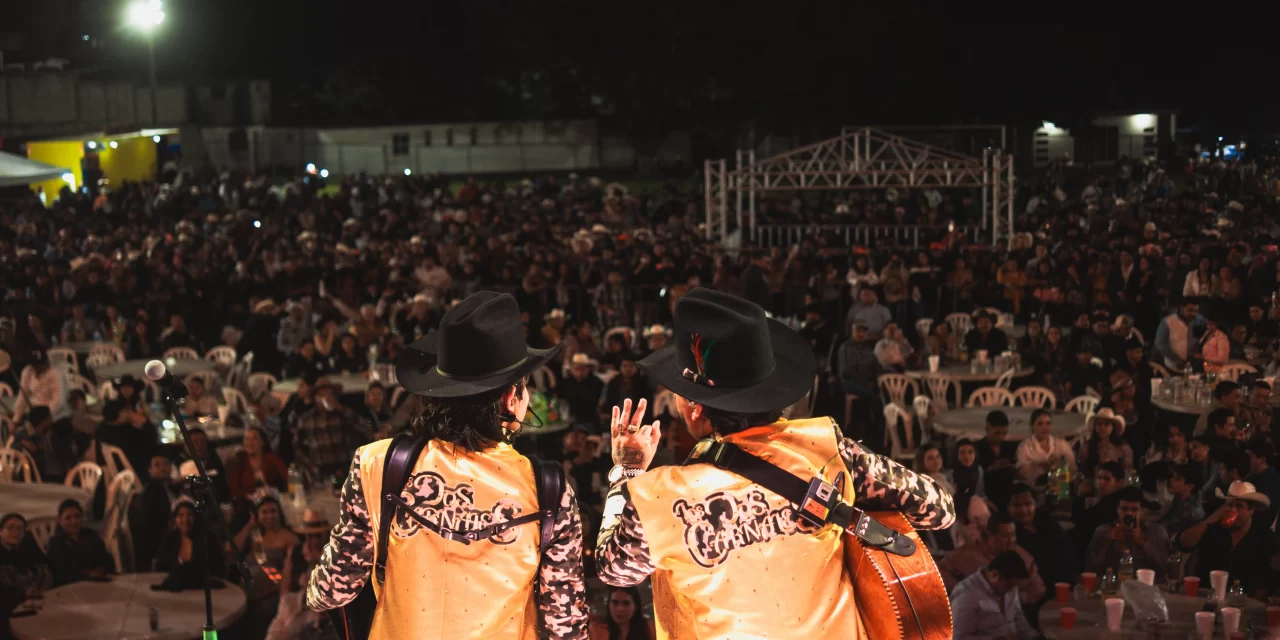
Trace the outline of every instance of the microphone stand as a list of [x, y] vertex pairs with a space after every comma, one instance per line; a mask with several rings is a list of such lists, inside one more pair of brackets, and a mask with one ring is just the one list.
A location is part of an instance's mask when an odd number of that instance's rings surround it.
[[[242, 581], [247, 591], [251, 584], [251, 577], [231, 534], [212, 488], [212, 483], [202, 459], [197, 453], [182, 415], [176, 406], [176, 399], [169, 388], [161, 387], [162, 402], [177, 424], [187, 450], [197, 469], [198, 476], [188, 476], [187, 484], [195, 499], [198, 521], [204, 519], [207, 513], [213, 513], [214, 533], [220, 534], [231, 548], [233, 560], [240, 572]], [[218, 636], [213, 620], [212, 589], [211, 585], [212, 577], [208, 554], [208, 541], [206, 540], [202, 553], [205, 558], [204, 594], [206, 621], [202, 631], [202, 640], [217, 640]], [[211, 510], [207, 505], [214, 505]]]

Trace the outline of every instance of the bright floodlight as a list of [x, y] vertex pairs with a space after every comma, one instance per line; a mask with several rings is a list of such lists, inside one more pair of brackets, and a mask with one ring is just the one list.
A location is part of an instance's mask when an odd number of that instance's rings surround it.
[[96, 149], [97, 145], [96, 141], [88, 141], [87, 145], [89, 149], [94, 150], [92, 149]]
[[160, 0], [135, 0], [128, 6], [128, 24], [143, 31], [149, 31], [154, 29], [163, 22], [165, 15]]
[[405, 168], [404, 171], [404, 175], [409, 176], [411, 175], [411, 169], [409, 168]]
[[320, 172], [320, 176], [323, 178], [327, 178], [329, 175], [329, 171], [326, 169], [321, 169]]
[[313, 163], [309, 163], [306, 165], [306, 169], [307, 173], [315, 173], [316, 171], [316, 165]]
[[110, 148], [114, 149], [118, 147], [118, 142], [113, 140], [109, 142], [109, 144]]
[[159, 134], [151, 136], [154, 143], [158, 143], [162, 140]]
[[76, 189], [75, 188], [75, 177], [73, 173], [69, 172], [62, 173], [61, 179], [69, 185], [72, 190]]

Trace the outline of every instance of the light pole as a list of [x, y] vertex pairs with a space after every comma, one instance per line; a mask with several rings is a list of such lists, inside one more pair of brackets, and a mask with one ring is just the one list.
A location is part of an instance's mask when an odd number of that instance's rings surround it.
[[153, 125], [159, 127], [159, 119], [157, 95], [158, 91], [156, 75], [155, 48], [155, 33], [158, 27], [164, 21], [165, 14], [160, 0], [134, 0], [128, 7], [128, 22], [131, 26], [145, 34], [147, 38], [149, 58], [149, 67], [151, 102]]

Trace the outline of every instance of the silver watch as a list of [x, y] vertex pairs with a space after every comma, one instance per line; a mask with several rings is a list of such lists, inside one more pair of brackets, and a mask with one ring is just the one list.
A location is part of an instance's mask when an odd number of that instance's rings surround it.
[[638, 476], [644, 473], [643, 469], [628, 467], [621, 465], [615, 465], [608, 473], [607, 478], [610, 484], [615, 484], [625, 479], [630, 479]]

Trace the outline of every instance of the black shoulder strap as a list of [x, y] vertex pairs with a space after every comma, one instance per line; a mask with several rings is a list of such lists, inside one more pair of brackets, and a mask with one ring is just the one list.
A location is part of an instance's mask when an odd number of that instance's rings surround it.
[[405, 434], [394, 437], [385, 456], [382, 477], [382, 495], [377, 542], [378, 547], [375, 558], [375, 576], [380, 585], [384, 578], [391, 524], [395, 517], [398, 504], [397, 498], [406, 484], [420, 454], [426, 443], [426, 439]]
[[558, 464], [531, 457], [530, 459], [534, 475], [538, 501], [538, 509], [542, 518], [540, 525], [540, 541], [539, 550], [541, 555], [545, 556], [552, 542], [554, 524], [557, 518], [565, 488], [564, 468]]
[[820, 514], [821, 521], [839, 526], [869, 545], [903, 556], [911, 556], [915, 551], [915, 542], [876, 521], [861, 510], [838, 499], [829, 508], [824, 504], [818, 504], [813, 498], [815, 484], [826, 484], [821, 478], [806, 481], [786, 470], [749, 453], [730, 443], [705, 441], [696, 448], [684, 465], [707, 463], [740, 476], [784, 498], [796, 508], [797, 513]]

